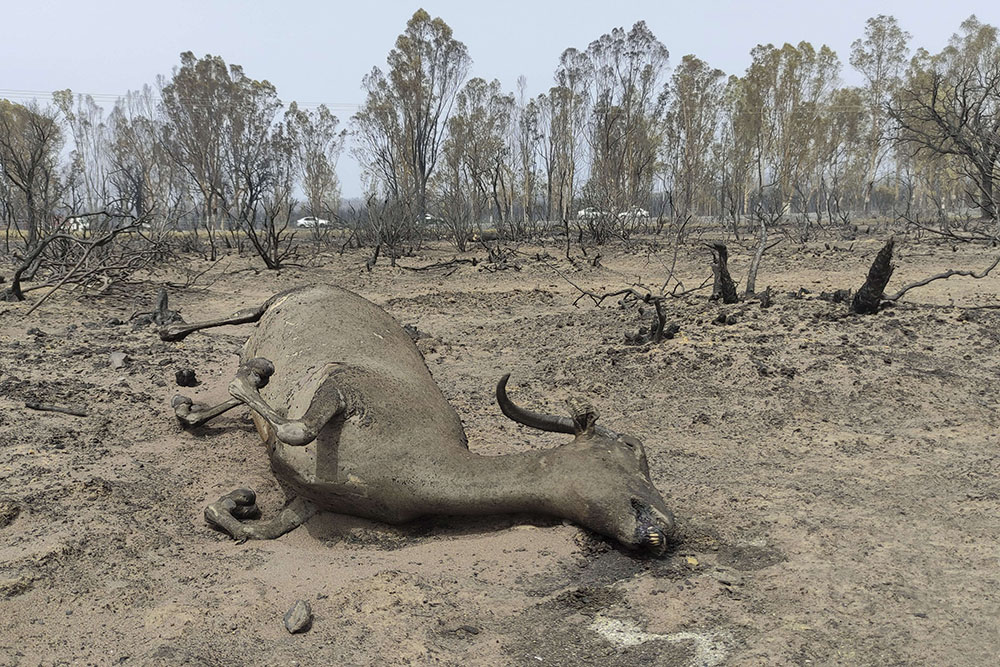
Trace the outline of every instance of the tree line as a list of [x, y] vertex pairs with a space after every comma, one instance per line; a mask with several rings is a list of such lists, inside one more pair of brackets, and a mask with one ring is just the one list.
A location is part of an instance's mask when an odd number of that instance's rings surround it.
[[[361, 82], [365, 100], [346, 130], [325, 105], [311, 110], [281, 103], [273, 83], [255, 80], [218, 56], [183, 53], [174, 74], [119, 99], [108, 114], [88, 96], [60, 90], [48, 106], [0, 101], [0, 209], [9, 250], [12, 236], [29, 250], [82, 213], [104, 212], [160, 230], [184, 222], [196, 229], [196, 242], [214, 257], [220, 245], [249, 242], [270, 268], [277, 268], [292, 250], [289, 223], [300, 212], [347, 223], [350, 241], [384, 247], [393, 256], [429, 233], [445, 233], [461, 250], [479, 233], [519, 240], [556, 227], [598, 243], [699, 216], [715, 221], [738, 235], [745, 226], [781, 220], [820, 225], [883, 216], [981, 219], [995, 224], [998, 219], [996, 183], [1000, 153], [1000, 46], [996, 28], [969, 17], [938, 54], [910, 47], [910, 37], [890, 15], [872, 17], [850, 49], [848, 64], [861, 76], [860, 86], [842, 85], [842, 60], [831, 48], [807, 43], [755, 46], [744, 74], [730, 76], [694, 55], [686, 55], [671, 69], [668, 50], [644, 22], [609, 31], [582, 49], [568, 48], [560, 55], [550, 89], [530, 98], [524, 78], [509, 92], [496, 79], [469, 78], [472, 56], [444, 21], [418, 9], [399, 36], [383, 67], [374, 67]], [[348, 131], [363, 172], [366, 204], [347, 211], [341, 206], [336, 168]]]

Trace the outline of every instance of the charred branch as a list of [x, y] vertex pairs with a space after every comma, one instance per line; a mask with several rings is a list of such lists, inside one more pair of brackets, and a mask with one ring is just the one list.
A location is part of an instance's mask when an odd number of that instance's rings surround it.
[[36, 402], [26, 402], [25, 407], [32, 410], [48, 412], [53, 412], [87, 418], [88, 414], [84, 408], [61, 406]]
[[460, 265], [467, 264], [475, 267], [479, 261], [475, 258], [456, 258], [445, 262], [438, 262], [427, 265], [414, 267], [399, 265], [401, 269], [417, 272], [434, 270], [439, 269], [456, 269]]
[[905, 286], [898, 291], [891, 295], [882, 297], [889, 301], [896, 301], [903, 297], [906, 293], [912, 289], [926, 285], [934, 281], [939, 280], [947, 279], [954, 276], [963, 276], [978, 279], [984, 278], [995, 268], [1000, 264], [1000, 256], [992, 262], [992, 264], [983, 270], [978, 272], [970, 270], [955, 270], [951, 269], [946, 271], [909, 284]]

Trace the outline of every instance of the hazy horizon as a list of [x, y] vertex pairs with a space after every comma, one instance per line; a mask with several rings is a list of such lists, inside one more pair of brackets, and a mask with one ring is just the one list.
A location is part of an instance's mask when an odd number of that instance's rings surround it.
[[[515, 91], [518, 76], [526, 76], [528, 96], [548, 90], [560, 53], [571, 46], [582, 49], [605, 32], [643, 20], [669, 51], [671, 67], [689, 52], [729, 74], [742, 74], [749, 64], [749, 51], [757, 44], [807, 41], [832, 47], [842, 62], [841, 78], [849, 84], [859, 80], [847, 62], [851, 42], [862, 36], [866, 19], [879, 14], [892, 14], [911, 35], [910, 46], [937, 52], [970, 14], [991, 25], [1000, 25], [1000, 8], [962, 0], [932, 7], [910, 2], [769, 2], [763, 7], [740, 2], [621, 2], [613, 4], [559, 0], [543, 3], [512, 0], [500, 5], [475, 6], [450, 0], [369, 3], [362, 6], [295, 0], [279, 3], [181, 0], [170, 5], [129, 3], [119, 0], [85, 3], [44, 0], [3, 9], [6, 37], [0, 44], [0, 97], [22, 102], [35, 98], [44, 101], [52, 91], [66, 89], [91, 96], [109, 112], [116, 98], [172, 73], [182, 51], [221, 56], [227, 63], [241, 65], [248, 76], [273, 82], [282, 101], [308, 107], [326, 104], [345, 126], [364, 98], [360, 80], [374, 65], [384, 68], [386, 56], [411, 15], [419, 6], [444, 19], [468, 48], [474, 62], [468, 77], [498, 78], [506, 91]], [[347, 147], [337, 166], [344, 198], [361, 195], [360, 169]]]

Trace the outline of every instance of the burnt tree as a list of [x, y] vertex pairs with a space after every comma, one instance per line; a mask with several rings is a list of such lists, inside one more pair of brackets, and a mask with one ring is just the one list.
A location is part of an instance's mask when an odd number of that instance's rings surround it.
[[856, 293], [851, 306], [851, 311], [860, 314], [873, 314], [878, 312], [885, 288], [895, 268], [891, 262], [894, 245], [894, 239], [890, 239], [878, 253], [870, 268], [866, 281]]
[[713, 292], [710, 300], [720, 300], [727, 305], [739, 302], [736, 285], [728, 271], [728, 251], [726, 246], [720, 242], [708, 245], [713, 255], [712, 269], [714, 278]]

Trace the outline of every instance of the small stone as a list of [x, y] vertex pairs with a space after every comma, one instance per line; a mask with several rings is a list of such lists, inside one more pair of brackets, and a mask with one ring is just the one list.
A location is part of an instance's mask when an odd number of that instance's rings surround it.
[[111, 318], [105, 322], [105, 327], [113, 327], [120, 326], [124, 324], [122, 320], [118, 318]]
[[284, 625], [289, 633], [294, 634], [307, 631], [310, 629], [313, 618], [311, 607], [308, 602], [300, 599], [284, 614]]
[[123, 352], [112, 352], [109, 356], [109, 364], [112, 369], [120, 369], [124, 367], [130, 359], [127, 354]]
[[199, 384], [196, 378], [195, 371], [192, 369], [183, 369], [176, 371], [175, 378], [177, 385], [183, 387], [193, 387]]

